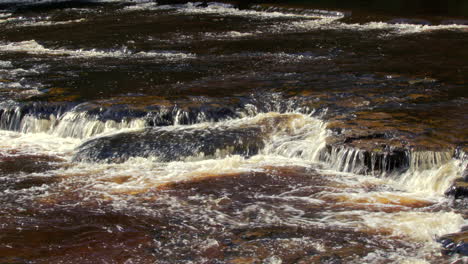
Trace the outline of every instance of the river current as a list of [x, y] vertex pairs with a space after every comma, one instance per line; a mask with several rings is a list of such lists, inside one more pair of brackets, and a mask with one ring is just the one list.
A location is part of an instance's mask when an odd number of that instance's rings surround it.
[[241, 5], [230, 2], [201, 2], [101, 1], [39, 5], [16, 5], [5, 2], [0, 10], [0, 263], [378, 263], [466, 263], [463, 254], [444, 254], [438, 237], [461, 231], [467, 219], [466, 201], [443, 195], [468, 166], [467, 143], [468, 20], [456, 13], [399, 15], [371, 10], [342, 9], [295, 2]]

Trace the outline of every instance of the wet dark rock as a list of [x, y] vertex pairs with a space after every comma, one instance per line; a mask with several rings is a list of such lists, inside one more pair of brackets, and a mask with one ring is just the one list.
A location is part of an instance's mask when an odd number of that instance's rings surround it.
[[382, 112], [366, 112], [359, 115], [348, 121], [339, 116], [336, 117], [334, 121], [329, 122], [327, 128], [333, 131], [333, 136], [327, 139], [327, 147], [321, 157], [322, 160], [332, 164], [334, 168], [343, 171], [364, 174], [372, 174], [377, 175], [385, 173], [391, 173], [402, 172], [408, 169], [410, 164], [410, 148], [405, 141], [402, 132], [387, 124], [393, 121], [393, 115]]
[[123, 133], [99, 138], [88, 141], [81, 145], [74, 157], [74, 161], [92, 161], [123, 162], [132, 157], [156, 157], [161, 161], [165, 162], [179, 160], [193, 156], [208, 156], [228, 154], [236, 154], [247, 156], [256, 154], [263, 146], [264, 134], [261, 129], [257, 127], [231, 128], [187, 128], [170, 130], [162, 129], [146, 129], [136, 132]]
[[107, 121], [112, 120], [118, 122], [126, 119], [141, 118], [147, 115], [149, 113], [140, 109], [136, 109], [122, 104], [108, 105], [104, 105], [97, 103], [91, 102], [89, 103], [84, 103], [79, 105], [73, 109], [73, 111], [86, 113], [90, 116], [96, 117], [97, 120], [103, 121]]
[[465, 256], [468, 256], [468, 243], [462, 242], [458, 244], [457, 244], [455, 248], [454, 252]]
[[[328, 145], [321, 158], [331, 164], [336, 169], [349, 172], [379, 175], [383, 173], [401, 173], [408, 169], [412, 152], [427, 151], [435, 153], [447, 153], [439, 163], [445, 162], [452, 157], [463, 160], [464, 150], [455, 147], [464, 144], [459, 140], [464, 137], [464, 129], [455, 117], [454, 121], [443, 119], [449, 113], [454, 116], [459, 116], [460, 108], [444, 106], [439, 109], [435, 108], [423, 110], [418, 107], [404, 110], [398, 109], [377, 109], [339, 114], [328, 116], [327, 128], [334, 132], [327, 140]], [[419, 99], [426, 97], [422, 93], [414, 94], [406, 94], [407, 98]], [[455, 155], [450, 154], [455, 148]], [[442, 158], [437, 156], [436, 160]]]
[[227, 122], [220, 125], [209, 124], [188, 126], [174, 126], [158, 128], [148, 128], [137, 131], [127, 132], [96, 138], [86, 142], [81, 145], [74, 157], [74, 161], [95, 161], [122, 162], [131, 157], [156, 157], [163, 162], [186, 159], [187, 157], [202, 158], [206, 156], [223, 157], [227, 155], [240, 155], [248, 157], [257, 154], [264, 146], [264, 142], [270, 138], [271, 134], [277, 131], [286, 131], [291, 128], [292, 122], [297, 119], [297, 114], [272, 114], [253, 119], [247, 119], [243, 122]]
[[449, 196], [453, 196], [456, 199], [460, 198], [464, 198], [468, 197], [468, 182], [464, 179], [466, 178], [459, 178], [454, 181], [454, 182], [445, 193], [445, 195]]
[[366, 135], [362, 135], [347, 137], [344, 141], [344, 143], [349, 143], [353, 141], [360, 140], [378, 139], [386, 138], [386, 135], [382, 133], [371, 133], [373, 134]]
[[[460, 160], [467, 160], [468, 158], [468, 146], [460, 146], [455, 149], [455, 158], [459, 159]], [[465, 169], [465, 170], [466, 171], [468, 168]]]
[[442, 246], [442, 252], [447, 255], [458, 254], [465, 256], [468, 256], [468, 232], [464, 231], [462, 231], [462, 232], [450, 234], [443, 236], [437, 240]]

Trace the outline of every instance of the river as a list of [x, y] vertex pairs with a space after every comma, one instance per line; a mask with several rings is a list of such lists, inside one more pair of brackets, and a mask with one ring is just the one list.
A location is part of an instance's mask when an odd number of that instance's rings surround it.
[[[468, 237], [465, 226], [468, 213], [466, 200], [443, 195], [468, 169], [467, 143], [468, 23], [467, 6], [460, 1], [447, 1], [443, 8], [434, 1], [394, 1], [386, 3], [350, 1], [283, 1], [260, 3], [161, 1], [100, 1], [18, 5], [0, 0], [0, 263], [427, 263], [466, 263]], [[443, 250], [440, 238], [452, 233], [460, 234], [458, 249]]]

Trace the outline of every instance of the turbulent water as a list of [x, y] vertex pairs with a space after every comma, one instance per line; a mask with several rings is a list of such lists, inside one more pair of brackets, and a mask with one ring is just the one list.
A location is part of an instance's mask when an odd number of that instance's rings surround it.
[[450, 263], [465, 258], [461, 255], [443, 256], [437, 237], [460, 231], [468, 214], [466, 207], [443, 194], [468, 166], [467, 143], [468, 20], [457, 15], [418, 15], [406, 17], [372, 11], [322, 8], [307, 3], [242, 5], [216, 2], [159, 3], [148, 1], [100, 1], [32, 6], [0, 0], [0, 108], [0, 263]]

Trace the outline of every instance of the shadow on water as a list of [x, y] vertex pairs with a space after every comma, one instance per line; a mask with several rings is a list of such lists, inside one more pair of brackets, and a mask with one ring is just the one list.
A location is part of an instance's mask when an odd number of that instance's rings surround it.
[[[468, 2], [461, 0], [449, 0], [445, 1], [433, 0], [395, 0], [391, 1], [383, 0], [304, 0], [278, 0], [276, 1], [257, 1], [257, 3], [272, 3], [294, 5], [305, 7], [325, 8], [349, 10], [359, 13], [379, 13], [385, 15], [410, 16], [439, 16], [468, 17]], [[240, 1], [244, 3], [255, 2], [253, 1]]]
[[[240, 8], [248, 8], [256, 4], [275, 4], [295, 6], [307, 8], [322, 8], [350, 10], [354, 12], [378, 13], [387, 15], [408, 16], [435, 16], [458, 17], [468, 17], [468, 3], [463, 0], [448, 0], [444, 1], [434, 0], [394, 0], [392, 1], [380, 0], [282, 0], [221, 0], [225, 2], [232, 3]], [[52, 3], [48, 1], [30, 1], [31, 4], [24, 4], [24, 1], [7, 0], [0, 4], [0, 8], [17, 8], [17, 12], [22, 12], [34, 10], [37, 11], [44, 11], [52, 9], [58, 9], [88, 7], [109, 5], [109, 3], [87, 0], [75, 0]], [[162, 0], [157, 2], [160, 4], [182, 4], [194, 1], [182, 0]], [[122, 1], [122, 4], [131, 4], [131, 1]], [[116, 5], [115, 2], [110, 5]]]

